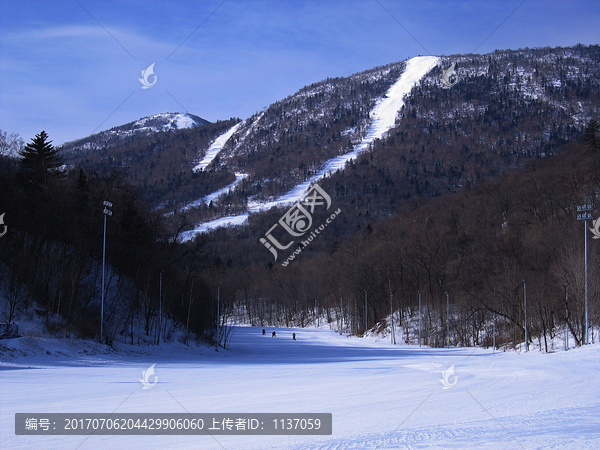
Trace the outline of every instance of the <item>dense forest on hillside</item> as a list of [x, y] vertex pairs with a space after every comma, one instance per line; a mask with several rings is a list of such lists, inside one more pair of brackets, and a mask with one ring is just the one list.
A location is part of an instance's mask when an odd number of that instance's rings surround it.
[[[576, 207], [584, 202], [595, 205], [600, 183], [600, 154], [598, 144], [573, 144], [564, 145], [555, 157], [531, 160], [523, 169], [506, 174], [494, 181], [477, 183], [453, 193], [428, 200], [423, 196], [406, 202], [397, 215], [372, 222], [357, 233], [353, 233], [352, 210], [332, 193], [333, 204], [342, 210], [341, 215], [290, 264], [284, 268], [257, 240], [286, 212], [282, 209], [251, 216], [249, 225], [212, 231], [206, 261], [224, 268], [222, 277], [230, 314], [243, 308], [251, 322], [257, 324], [304, 325], [314, 319], [316, 314], [326, 316], [330, 320], [343, 320], [347, 331], [364, 332], [364, 292], [368, 297], [369, 328], [389, 315], [391, 293], [394, 308], [410, 335], [405, 338], [414, 343], [418, 296], [421, 292], [424, 311], [425, 342], [431, 345], [445, 345], [446, 316], [446, 291], [450, 299], [450, 336], [452, 345], [489, 345], [492, 320], [495, 313], [501, 343], [513, 345], [524, 340], [524, 279], [528, 298], [528, 326], [530, 340], [552, 336], [566, 324], [579, 345], [583, 335], [583, 232], [583, 223], [576, 220]], [[590, 321], [598, 325], [600, 251], [593, 240], [590, 244]], [[321, 224], [324, 218], [314, 217], [314, 223]]]
[[132, 184], [141, 187], [148, 202], [152, 207], [163, 206], [167, 211], [175, 204], [190, 202], [231, 183], [235, 178], [234, 174], [224, 166], [216, 164], [208, 170], [200, 172], [192, 172], [191, 168], [200, 158], [213, 140], [236, 123], [237, 118], [187, 129], [155, 133], [145, 136], [134, 136], [120, 140], [118, 144], [106, 145], [92, 152], [83, 152], [71, 153], [64, 149], [64, 160], [71, 168], [81, 166], [93, 171], [116, 170]]
[[[109, 340], [118, 339], [132, 343], [149, 340], [156, 343], [162, 308], [163, 337], [168, 338], [173, 329], [166, 329], [167, 323], [185, 324], [185, 329], [213, 340], [216, 320], [212, 315], [210, 276], [202, 276], [199, 256], [204, 250], [201, 240], [193, 246], [182, 246], [165, 233], [161, 217], [151, 212], [140, 188], [129, 183], [118, 171], [110, 170], [99, 172], [79, 168], [66, 172], [60, 169], [62, 162], [57, 151], [51, 157], [34, 158], [32, 164], [24, 165], [24, 158], [18, 159], [2, 157], [0, 161], [0, 188], [4, 194], [0, 205], [8, 231], [0, 240], [0, 287], [8, 305], [3, 318], [8, 321], [37, 303], [36, 314], [42, 316], [49, 331], [64, 337], [66, 330], [72, 330], [72, 336], [99, 339], [100, 322], [103, 233], [103, 201], [112, 202], [111, 216], [106, 218], [106, 256], [108, 271], [105, 307], [105, 335]], [[53, 147], [42, 132], [30, 144], [37, 148], [42, 144]], [[161, 274], [164, 282], [159, 291]]]
[[[317, 208], [312, 215], [314, 227], [328, 223], [305, 248], [299, 240], [276, 260], [262, 240], [289, 209], [281, 207], [250, 215], [247, 225], [214, 230], [182, 243], [182, 233], [204, 220], [246, 212], [250, 201], [281, 195], [316, 172], [326, 160], [352, 149], [368, 130], [370, 109], [402, 72], [402, 62], [343, 78], [329, 79], [307, 87], [241, 123], [238, 119], [105, 141], [96, 135], [82, 141], [80, 150], [54, 149], [43, 132], [28, 142], [29, 151], [14, 159], [15, 148], [25, 151], [18, 137], [0, 132], [0, 210], [9, 231], [0, 238], [0, 287], [8, 303], [8, 318], [36, 303], [48, 329], [59, 334], [69, 327], [81, 336], [98, 338], [103, 225], [102, 201], [113, 202], [112, 216], [107, 219], [107, 259], [109, 270], [106, 325], [112, 338], [136, 342], [143, 336], [156, 340], [163, 315], [189, 330], [217, 342], [216, 325], [238, 317], [255, 324], [303, 326], [322, 316], [351, 333], [363, 334], [365, 324], [382, 326], [391, 309], [406, 331], [405, 339], [413, 343], [419, 292], [423, 303], [424, 339], [430, 345], [444, 345], [449, 317], [452, 345], [488, 345], [491, 320], [496, 317], [501, 344], [514, 345], [524, 340], [526, 294], [529, 337], [542, 340], [566, 325], [579, 345], [583, 337], [583, 224], [575, 219], [576, 207], [585, 202], [596, 208], [600, 181], [600, 133], [597, 122], [600, 86], [600, 46], [580, 46], [564, 49], [533, 49], [447, 57], [411, 92], [394, 128], [344, 169], [328, 175], [317, 183], [331, 200], [331, 209]], [[590, 242], [590, 322], [599, 325], [597, 273], [600, 265], [595, 239]], [[238, 129], [206, 171], [191, 171], [213, 141], [239, 123]], [[237, 169], [246, 172], [243, 181], [214, 201], [183, 211], [180, 207], [232, 183]], [[455, 62], [458, 82], [450, 89], [441, 88], [441, 72]], [[98, 139], [95, 151], [81, 151]]]
[[406, 63], [396, 63], [343, 78], [332, 78], [308, 86], [291, 96], [273, 104], [260, 115], [260, 120], [250, 128], [240, 130], [237, 134], [248, 133], [241, 146], [234, 139], [223, 154], [223, 158], [230, 156], [229, 162], [236, 170], [249, 173], [256, 184], [252, 195], [260, 199], [278, 192], [286, 192], [318, 172], [324, 161], [349, 151], [365, 133], [370, 113], [379, 97], [383, 96], [404, 70]]
[[[512, 50], [503, 50], [484, 55], [458, 55], [442, 57], [439, 66], [432, 70], [411, 93], [398, 117], [398, 125], [357, 159], [348, 170], [332, 174], [337, 196], [351, 196], [356, 213], [353, 219], [362, 228], [370, 221], [393, 214], [412, 196], [441, 195], [518, 167], [531, 158], [549, 156], [562, 145], [580, 136], [586, 123], [597, 115], [600, 92], [600, 46], [578, 46], [573, 47]], [[193, 173], [192, 168], [213, 141], [240, 120], [234, 119], [184, 130], [155, 133], [146, 137], [131, 137], [90, 150], [64, 154], [66, 162], [92, 168], [115, 167], [143, 189], [151, 206], [167, 213], [227, 185], [234, 180], [234, 171], [248, 174], [232, 191], [208, 204], [185, 211], [186, 220], [193, 223], [245, 212], [250, 201], [259, 201], [282, 195], [320, 170], [327, 160], [353, 150], [365, 135], [370, 125], [370, 110], [401, 74], [406, 63], [395, 63], [342, 78], [328, 79], [306, 87], [243, 122], [205, 173]], [[450, 89], [443, 89], [442, 74], [453, 63], [456, 67], [457, 83]], [[92, 136], [82, 146], [97, 147], [99, 137]], [[174, 217], [174, 228], [184, 218]]]
[[[324, 183], [340, 197], [347, 197], [355, 211], [352, 221], [362, 228], [369, 222], [393, 214], [411, 197], [442, 195], [521, 166], [529, 159], [550, 156], [562, 145], [578, 139], [587, 123], [600, 112], [600, 46], [577, 46], [570, 48], [554, 48], [499, 51], [486, 55], [463, 55], [443, 57], [439, 66], [432, 70], [411, 93], [398, 117], [397, 125], [382, 139], [377, 141], [345, 170], [332, 174]], [[207, 221], [217, 217], [244, 212], [249, 200], [261, 200], [285, 194], [295, 185], [308, 179], [318, 171], [328, 159], [350, 151], [360, 142], [370, 123], [367, 107], [372, 106], [373, 96], [395, 81], [391, 76], [393, 65], [372, 73], [366, 72], [349, 77], [321, 82], [304, 89], [246, 121], [227, 144], [218, 163], [248, 173], [248, 178], [219, 200], [186, 213], [191, 222]], [[452, 64], [456, 65], [457, 83], [450, 89], [444, 89], [440, 80], [443, 72]], [[343, 111], [348, 120], [354, 116], [354, 126], [335, 115]], [[349, 115], [352, 110], [358, 111], [355, 116]]]
[[[582, 142], [565, 145], [551, 157], [531, 160], [522, 169], [508, 173], [493, 181], [475, 183], [447, 196], [412, 198], [393, 216], [371, 222], [357, 232], [351, 217], [354, 210], [331, 193], [332, 206], [341, 210], [339, 217], [285, 268], [258, 241], [285, 211], [281, 208], [250, 216], [249, 225], [219, 229], [184, 244], [178, 243], [178, 233], [166, 232], [164, 218], [150, 211], [139, 187], [131, 185], [116, 172], [61, 171], [59, 157], [48, 167], [38, 172], [10, 157], [1, 160], [4, 219], [10, 230], [0, 240], [3, 293], [13, 316], [36, 301], [48, 329], [59, 334], [70, 328], [77, 336], [98, 338], [102, 236], [103, 229], [102, 200], [111, 200], [113, 215], [107, 219], [107, 259], [109, 266], [106, 329], [111, 338], [135, 343], [141, 336], [156, 337], [162, 303], [162, 314], [189, 330], [213, 338], [216, 324], [215, 299], [220, 299], [220, 322], [235, 318], [261, 325], [305, 325], [319, 317], [338, 321], [347, 333], [364, 333], [365, 311], [369, 325], [383, 326], [392, 307], [406, 334], [403, 339], [414, 343], [418, 296], [422, 297], [425, 344], [436, 346], [446, 345], [445, 331], [449, 317], [451, 345], [490, 345], [491, 318], [495, 315], [499, 344], [514, 345], [524, 340], [524, 288], [526, 283], [529, 338], [544, 340], [566, 325], [578, 345], [583, 340], [583, 224], [575, 219], [576, 207], [584, 202], [595, 206], [600, 184], [600, 135], [596, 121], [591, 123]], [[593, 241], [590, 245], [590, 324], [598, 325], [600, 252]], [[314, 214], [315, 225], [323, 222], [327, 214]], [[364, 294], [369, 298], [367, 312], [363, 306]], [[450, 301], [450, 311], [446, 310], [446, 292]], [[158, 291], [162, 271], [163, 292]]]

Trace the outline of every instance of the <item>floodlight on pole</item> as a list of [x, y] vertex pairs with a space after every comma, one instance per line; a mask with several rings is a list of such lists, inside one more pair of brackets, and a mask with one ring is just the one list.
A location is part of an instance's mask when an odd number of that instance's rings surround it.
[[586, 345], [589, 344], [588, 333], [588, 326], [589, 328], [588, 319], [588, 252], [587, 237], [588, 233], [587, 224], [587, 220], [592, 220], [593, 218], [590, 212], [593, 210], [593, 206], [589, 204], [577, 206], [578, 215], [577, 213], [577, 220], [584, 220], [584, 226], [585, 266], [585, 323], [584, 342]]
[[100, 342], [103, 343], [104, 341], [103, 329], [104, 315], [105, 286], [105, 272], [106, 250], [106, 240], [107, 216], [112, 216], [112, 211], [109, 209], [114, 205], [108, 201], [104, 201], [103, 204], [104, 207], [103, 212], [103, 221], [104, 225], [103, 238], [103, 250], [102, 273], [101, 300], [101, 319]]
[[421, 347], [421, 293], [422, 292], [418, 291], [419, 303], [419, 332], [418, 337], [419, 343], [419, 347]]

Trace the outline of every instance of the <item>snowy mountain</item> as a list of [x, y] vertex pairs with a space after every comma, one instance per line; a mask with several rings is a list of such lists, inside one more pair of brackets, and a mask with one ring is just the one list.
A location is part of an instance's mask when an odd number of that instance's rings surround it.
[[74, 155], [105, 148], [113, 147], [123, 143], [127, 140], [162, 132], [173, 131], [192, 128], [210, 123], [204, 119], [188, 113], [163, 113], [141, 118], [139, 120], [106, 130], [91, 136], [62, 144], [59, 149], [63, 155]]
[[[250, 207], [250, 212], [256, 212], [278, 206], [289, 205], [300, 200], [306, 193], [312, 184], [317, 182], [329, 174], [343, 169], [348, 162], [356, 158], [359, 154], [368, 150], [370, 145], [377, 139], [379, 139], [395, 125], [396, 116], [404, 104], [404, 99], [423, 76], [439, 63], [439, 57], [417, 57], [408, 61], [404, 71], [398, 80], [392, 85], [384, 96], [377, 101], [369, 116], [370, 126], [359, 144], [349, 152], [331, 159], [327, 161], [323, 168], [307, 180], [297, 185], [287, 193], [274, 200], [267, 202], [254, 202]], [[247, 218], [249, 213], [243, 213], [233, 217], [222, 218], [206, 223], [201, 224], [195, 229], [184, 233], [184, 239], [190, 239], [200, 232], [228, 224], [242, 224]], [[221, 150], [230, 137], [239, 129], [241, 124], [237, 124], [214, 142], [224, 141], [220, 146]], [[255, 130], [256, 120], [246, 127], [244, 138], [251, 132]], [[355, 132], [355, 127], [348, 130], [345, 135]]]
[[[598, 114], [600, 99], [600, 46], [577, 46], [568, 48], [501, 50], [488, 54], [416, 58], [375, 68], [343, 78], [329, 78], [306, 87], [245, 120], [231, 119], [209, 130], [205, 126], [182, 130], [180, 115], [156, 115], [125, 125], [62, 147], [70, 164], [82, 164], [92, 169], [113, 167], [132, 175], [143, 188], [153, 206], [171, 214], [181, 210], [198, 230], [213, 228], [210, 224], [243, 223], [248, 214], [297, 199], [313, 182], [321, 179], [354, 214], [353, 220], [366, 227], [367, 218], [391, 216], [403, 203], [416, 196], [435, 197], [519, 167], [527, 160], [552, 155], [561, 145], [579, 139], [586, 123]], [[412, 71], [419, 59], [431, 63], [425, 71]], [[104, 148], [102, 154], [91, 157], [92, 149]], [[157, 130], [176, 130], [163, 137]], [[150, 162], [149, 154], [161, 159]]]
[[[245, 120], [236, 118], [190, 127], [195, 118], [160, 114], [107, 131], [60, 150], [68, 169], [59, 173], [42, 164], [20, 165], [1, 157], [0, 335], [0, 382], [9, 387], [2, 418], [9, 425], [19, 412], [74, 411], [73, 404], [85, 412], [189, 412], [199, 406], [205, 411], [315, 411], [334, 414], [334, 434], [326, 436], [178, 436], [177, 448], [198, 448], [199, 438], [226, 448], [394, 448], [410, 446], [433, 448], [595, 448], [600, 387], [597, 383], [600, 321], [599, 242], [582, 234], [598, 231], [600, 163], [600, 46], [502, 51], [487, 54], [413, 58], [346, 77], [316, 82]], [[10, 431], [0, 438], [1, 448], [37, 448], [43, 443], [125, 449], [149, 446], [138, 436], [42, 436], [21, 436]], [[41, 163], [58, 164], [42, 139], [36, 152]], [[594, 219], [596, 226], [577, 220], [582, 208]], [[293, 204], [310, 188], [315, 196]], [[211, 344], [195, 350], [194, 342]]]
[[[380, 201], [374, 192], [384, 188], [388, 197], [407, 198], [413, 195], [438, 195], [520, 166], [525, 159], [550, 155], [561, 145], [579, 138], [585, 125], [598, 111], [600, 81], [600, 51], [598, 46], [577, 46], [572, 48], [510, 50], [484, 55], [460, 55], [436, 58], [432, 69], [420, 74], [404, 95], [404, 102], [382, 115], [378, 109], [394, 84], [409, 74], [406, 63], [395, 64], [342, 79], [327, 80], [308, 87], [274, 105], [259, 115], [250, 118], [235, 130], [221, 146], [220, 161], [232, 170], [249, 174], [244, 183], [223, 200], [229, 203], [249, 204], [250, 211], [274, 205], [287, 198], [293, 200], [312, 183], [329, 173], [336, 189], [348, 192], [348, 183], [355, 183], [350, 172], [340, 170], [349, 159], [356, 159], [355, 173], [362, 181], [354, 190], [352, 201], [368, 198], [363, 204], [375, 205]], [[382, 116], [391, 117], [393, 123], [371, 140], [369, 136]], [[399, 205], [397, 201], [377, 212], [378, 217], [392, 214]], [[452, 75], [453, 85], [447, 85], [446, 75]]]

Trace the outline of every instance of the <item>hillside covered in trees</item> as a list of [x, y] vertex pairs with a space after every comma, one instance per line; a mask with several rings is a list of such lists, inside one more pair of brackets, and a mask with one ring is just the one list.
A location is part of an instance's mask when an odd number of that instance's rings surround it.
[[[450, 318], [451, 345], [490, 345], [492, 321], [495, 314], [501, 343], [515, 345], [524, 339], [524, 295], [527, 295], [529, 338], [545, 340], [567, 324], [578, 345], [582, 342], [584, 331], [584, 223], [576, 220], [577, 206], [586, 203], [594, 204], [593, 216], [597, 215], [597, 193], [600, 187], [600, 157], [597, 133], [592, 132], [587, 142], [567, 144], [549, 158], [531, 160], [519, 170], [507, 173], [493, 181], [476, 183], [453, 193], [428, 199], [422, 196], [406, 202], [396, 215], [373, 222], [355, 233], [351, 207], [332, 196], [333, 205], [343, 212], [298, 257], [285, 267], [257, 242], [267, 228], [277, 221], [285, 211], [280, 210], [252, 216], [248, 226], [217, 229], [210, 234], [206, 261], [223, 271], [224, 289], [230, 302], [229, 315], [241, 309], [253, 324], [305, 325], [319, 315], [331, 321], [342, 320], [347, 331], [363, 333], [365, 320], [364, 295], [368, 297], [368, 322], [370, 327], [389, 316], [391, 306], [409, 334], [405, 338], [415, 344], [419, 292], [422, 299], [425, 343], [436, 346], [445, 345], [447, 314]], [[589, 277], [590, 323], [598, 326], [600, 250], [594, 241], [589, 243]], [[313, 222], [320, 225], [325, 217], [314, 216]], [[446, 292], [450, 299], [450, 312], [446, 310]], [[332, 184], [323, 183], [324, 190], [330, 189]], [[596, 129], [595, 121], [587, 131]]]
[[[446, 57], [412, 90], [391, 131], [344, 168], [318, 181], [338, 215], [304, 250], [284, 267], [260, 241], [288, 210], [282, 207], [250, 214], [246, 225], [213, 230], [185, 243], [180, 235], [198, 222], [248, 211], [248, 204], [280, 196], [321, 169], [327, 160], [352, 150], [367, 132], [373, 107], [403, 71], [406, 63], [391, 64], [345, 78], [330, 79], [311, 85], [245, 120], [234, 119], [182, 129], [172, 128], [136, 134], [124, 126], [122, 135], [100, 134], [77, 142], [78, 147], [53, 147], [47, 134], [39, 133], [25, 148], [15, 136], [2, 135], [0, 186], [4, 195], [0, 207], [9, 231], [0, 239], [1, 285], [10, 317], [36, 302], [48, 328], [57, 333], [73, 328], [82, 337], [98, 337], [103, 229], [102, 201], [111, 201], [113, 215], [107, 219], [106, 255], [109, 268], [106, 326], [111, 337], [135, 342], [140, 336], [157, 337], [164, 317], [212, 340], [216, 325], [238, 316], [254, 324], [306, 325], [318, 317], [341, 323], [347, 332], [362, 334], [366, 318], [370, 327], [385, 320], [393, 309], [413, 343], [419, 293], [422, 301], [426, 344], [443, 346], [449, 317], [453, 345], [489, 345], [489, 328], [495, 315], [501, 342], [513, 346], [524, 340], [526, 294], [529, 337], [542, 340], [566, 325], [579, 344], [583, 338], [583, 224], [575, 219], [577, 205], [597, 203], [599, 176], [598, 90], [600, 82], [600, 46], [578, 46], [570, 48], [521, 50]], [[590, 322], [598, 326], [598, 250], [590, 243]], [[236, 126], [235, 130], [211, 164], [203, 170], [192, 170], [216, 139]], [[181, 207], [231, 184], [241, 172], [241, 182], [217, 199], [183, 211]], [[455, 63], [458, 83], [445, 90], [440, 81], [444, 69]], [[332, 211], [314, 211], [313, 224], [324, 224]]]

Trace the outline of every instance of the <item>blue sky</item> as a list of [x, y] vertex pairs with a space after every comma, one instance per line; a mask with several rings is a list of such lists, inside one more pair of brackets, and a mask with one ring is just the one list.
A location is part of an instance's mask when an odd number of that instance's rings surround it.
[[[433, 0], [409, 1], [375, 0], [259, 1], [225, 0], [175, 1], [126, 1], [68, 0], [12, 1], [0, 0], [0, 80], [0, 130], [19, 133], [27, 142], [44, 128], [56, 145], [159, 112], [190, 112], [211, 121], [233, 117], [245, 118], [307, 85], [329, 77], [344, 76], [421, 54], [487, 53], [496, 49], [600, 44], [600, 5], [599, 1], [533, 0], [471, 1]], [[157, 79], [153, 88], [143, 89], [138, 77], [152, 62]]]

